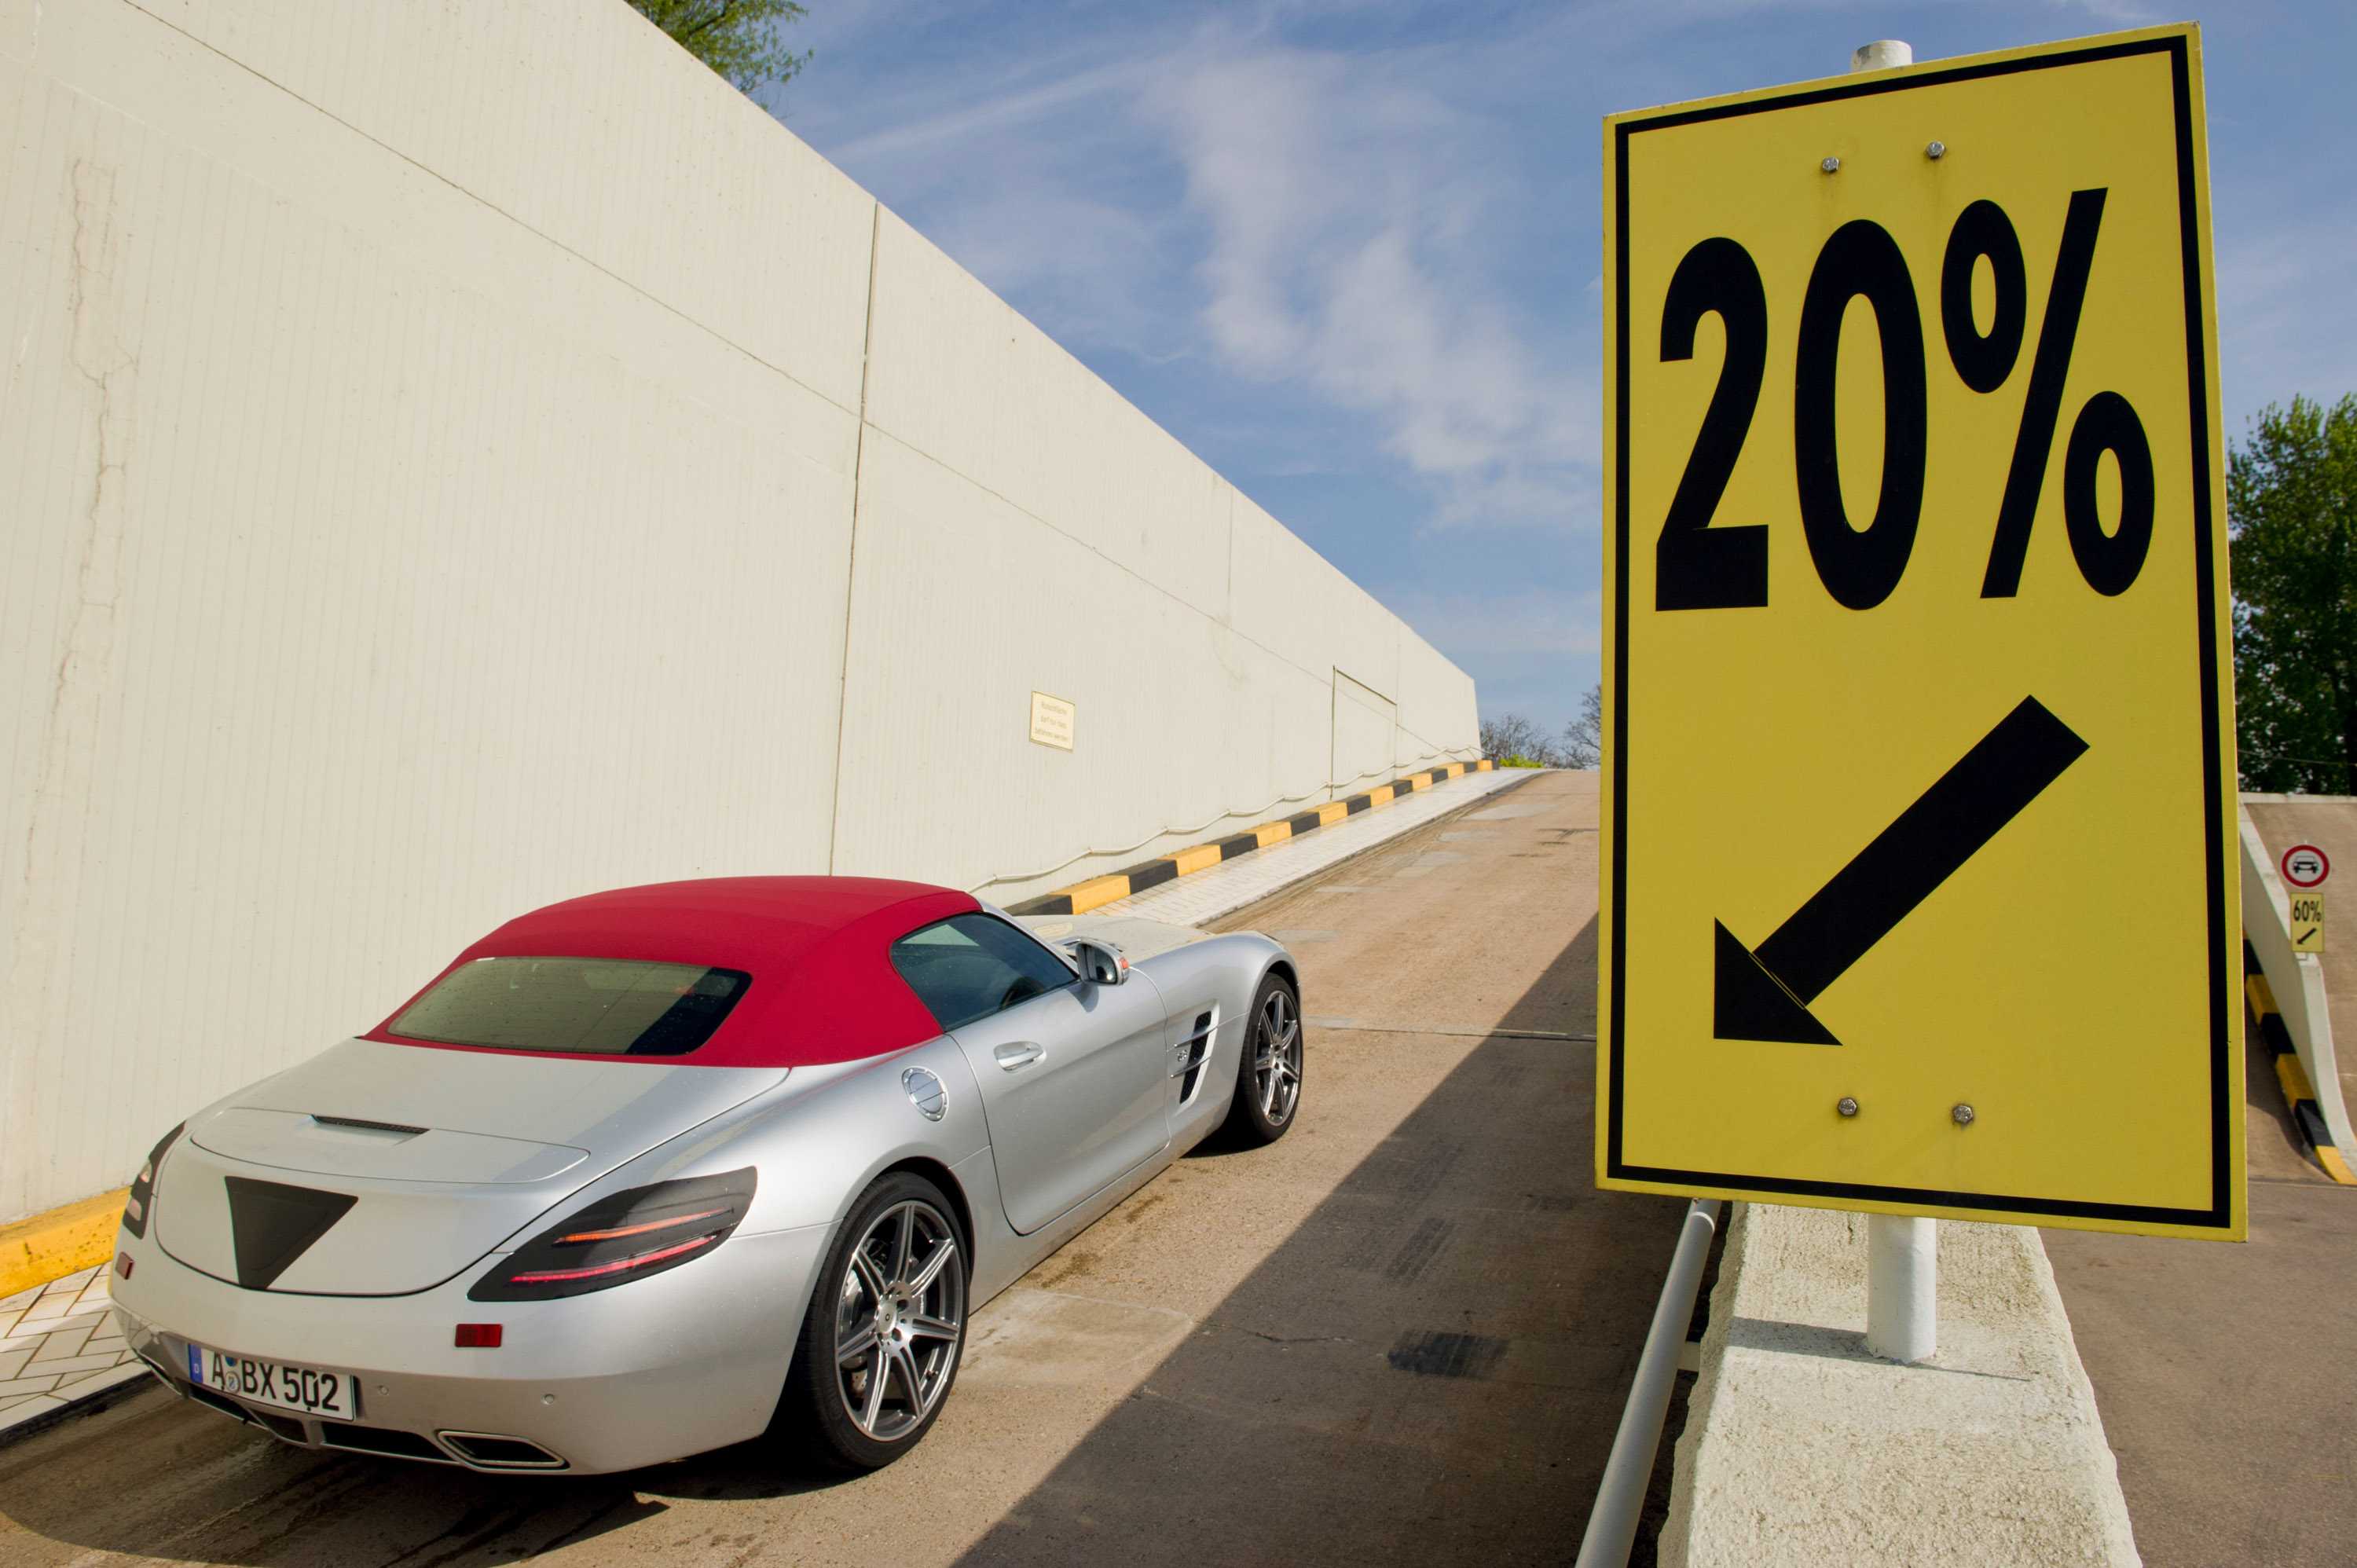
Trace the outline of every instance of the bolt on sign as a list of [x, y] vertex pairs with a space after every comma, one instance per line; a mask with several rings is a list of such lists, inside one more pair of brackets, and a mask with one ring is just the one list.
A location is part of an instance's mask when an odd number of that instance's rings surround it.
[[1597, 1167], [1602, 1187], [1900, 1213], [2234, 1239], [2244, 1234], [2239, 947], [2226, 564], [2199, 30], [2180, 26], [1916, 66], [1616, 116], [1605, 123], [1609, 736]]

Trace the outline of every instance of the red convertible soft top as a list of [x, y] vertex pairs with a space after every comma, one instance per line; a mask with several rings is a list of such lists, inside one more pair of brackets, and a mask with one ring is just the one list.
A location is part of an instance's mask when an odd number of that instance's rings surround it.
[[[613, 890], [554, 904], [510, 921], [467, 949], [418, 995], [461, 965], [487, 957], [588, 957], [691, 963], [746, 972], [753, 977], [750, 988], [705, 1044], [684, 1057], [618, 1058], [501, 1050], [496, 1054], [567, 1056], [568, 1059], [644, 1060], [665, 1066], [802, 1067], [856, 1060], [921, 1043], [942, 1033], [939, 1025], [889, 962], [889, 943], [923, 924], [981, 908], [970, 894], [924, 884], [859, 877], [773, 876], [683, 881]], [[413, 997], [365, 1038], [457, 1051], [485, 1048], [397, 1036], [388, 1027], [416, 998]]]

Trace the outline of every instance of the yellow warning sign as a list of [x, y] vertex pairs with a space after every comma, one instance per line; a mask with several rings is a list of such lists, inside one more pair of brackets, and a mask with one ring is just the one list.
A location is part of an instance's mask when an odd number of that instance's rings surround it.
[[2324, 900], [2322, 893], [2292, 891], [2289, 895], [2290, 922], [2289, 927], [2290, 945], [2295, 952], [2323, 953], [2326, 950], [2324, 921]]
[[2231, 662], [2199, 31], [2183, 26], [1916, 66], [1613, 117], [1605, 124], [1608, 516], [1606, 844], [1597, 1159], [1601, 1186], [1894, 1212], [2239, 1239], [2244, 1228]]

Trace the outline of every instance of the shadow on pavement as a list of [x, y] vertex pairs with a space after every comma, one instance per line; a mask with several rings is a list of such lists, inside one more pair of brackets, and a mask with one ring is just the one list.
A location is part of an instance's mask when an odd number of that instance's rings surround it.
[[[838, 1484], [842, 1480], [768, 1443], [749, 1444], [640, 1472], [578, 1478], [502, 1477], [368, 1456], [296, 1449], [157, 1388], [0, 1453], [0, 1520], [66, 1548], [55, 1559], [67, 1562], [80, 1547], [144, 1558], [238, 1564], [401, 1564], [422, 1568], [536, 1557], [662, 1516], [669, 1498], [726, 1499], [787, 1497]], [[17, 1562], [31, 1542], [0, 1530], [0, 1554]], [[113, 1482], [103, 1497], [91, 1495], [93, 1476]]]
[[2348, 1261], [2357, 1254], [2357, 1192], [2338, 1186], [2309, 1163], [2255, 1022], [2245, 1015], [2250, 1231], [2245, 1244], [2047, 1229], [2042, 1236], [2113, 1452], [2140, 1552], [2152, 1568], [2197, 1568], [2227, 1563], [2343, 1563], [2357, 1562], [2357, 1422], [2349, 1369], [2357, 1365], [2357, 1316], [2347, 1309]]
[[[661, 1501], [640, 1501], [626, 1477], [551, 1478], [540, 1486], [464, 1471], [292, 1448], [157, 1388], [116, 1408], [0, 1454], [0, 1515], [16, 1527], [59, 1543], [147, 1558], [242, 1564], [350, 1562], [354, 1544], [368, 1541], [374, 1563], [443, 1563], [477, 1553], [496, 1540], [535, 1553], [588, 1539], [664, 1512]], [[103, 1498], [90, 1495], [93, 1475], [119, 1482]]]
[[[1615, 1430], [1684, 1208], [1676, 1199], [1598, 1193], [1591, 1186], [1591, 1045], [1493, 1036], [1476, 1047], [1372, 1154], [1130, 1396], [960, 1561], [967, 1564], [1340, 1563], [1569, 1563]], [[1592, 922], [1510, 1012], [1508, 1027], [1577, 1029], [1594, 1004]], [[1318, 1064], [1329, 1076], [1374, 1052], [1430, 1048], [1415, 1037], [1331, 1032], [1319, 1039]]]
[[[1596, 969], [1598, 932], [1592, 918], [1500, 1021], [1501, 1030], [1596, 1034]], [[1588, 1151], [1582, 1149], [1581, 1159], [1587, 1160]]]
[[[1566, 1563], [1573, 1559], [1679, 1225], [1680, 1200], [1596, 1192], [1592, 1181], [1592, 1044], [1493, 1036], [1475, 1045], [1395, 1033], [1328, 1031], [1313, 1046], [1315, 1075], [1395, 1072], [1439, 1052], [1457, 1066], [1154, 1370], [963, 1554], [972, 1564], [1335, 1562]], [[295, 1449], [156, 1391], [0, 1452], [0, 1563], [64, 1564], [91, 1549], [172, 1562], [430, 1567], [512, 1561], [602, 1541], [588, 1555], [799, 1556], [795, 1518], [748, 1512], [725, 1539], [691, 1502], [791, 1498], [838, 1484], [764, 1444], [627, 1475], [574, 1479], [507, 1477]], [[1593, 1033], [1595, 928], [1589, 921], [1505, 1010], [1503, 1028]], [[1683, 1399], [1674, 1407], [1636, 1562], [1650, 1563]], [[960, 1468], [991, 1466], [986, 1449], [959, 1457]], [[1249, 1179], [1251, 1155], [1222, 1163]]]

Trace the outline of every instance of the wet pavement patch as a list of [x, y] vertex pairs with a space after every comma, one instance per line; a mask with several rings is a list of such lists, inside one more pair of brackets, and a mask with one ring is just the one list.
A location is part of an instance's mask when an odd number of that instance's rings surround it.
[[961, 1382], [1047, 1385], [1116, 1384], [1129, 1380], [1186, 1337], [1194, 1321], [1169, 1309], [1018, 1287], [1003, 1294], [975, 1314], [960, 1373]]
[[1453, 1378], [1480, 1378], [1489, 1373], [1506, 1354], [1509, 1341], [1454, 1332], [1412, 1331], [1404, 1334], [1386, 1358], [1394, 1369], [1421, 1375]]

